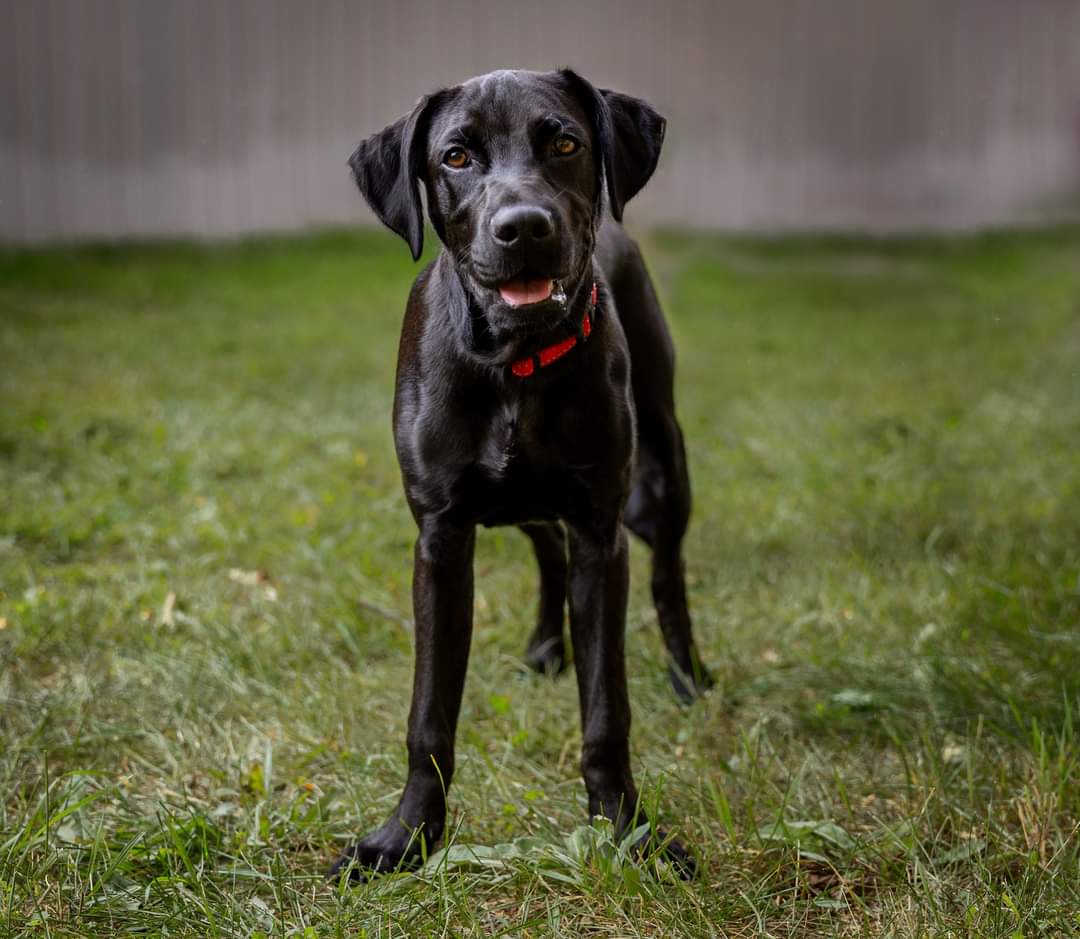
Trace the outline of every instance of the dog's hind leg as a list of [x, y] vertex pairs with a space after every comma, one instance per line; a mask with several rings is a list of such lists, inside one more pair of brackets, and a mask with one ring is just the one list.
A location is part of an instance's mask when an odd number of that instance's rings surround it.
[[566, 649], [564, 635], [564, 615], [567, 585], [567, 545], [565, 531], [560, 523], [526, 523], [519, 528], [531, 539], [540, 572], [540, 594], [537, 624], [528, 644], [524, 660], [530, 668], [540, 673], [557, 674], [566, 667]]
[[682, 542], [689, 520], [691, 500], [689, 479], [681, 430], [673, 414], [639, 415], [639, 454], [632, 491], [624, 515], [624, 524], [652, 548], [651, 589], [663, 638], [669, 655], [669, 676], [676, 695], [687, 704], [713, 684], [713, 679], [703, 665], [693, 637], [686, 594]]

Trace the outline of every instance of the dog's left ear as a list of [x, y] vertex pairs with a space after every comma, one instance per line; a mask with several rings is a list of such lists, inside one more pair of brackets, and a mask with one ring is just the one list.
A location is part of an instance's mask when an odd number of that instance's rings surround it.
[[570, 69], [563, 69], [561, 75], [592, 110], [595, 132], [601, 151], [599, 155], [608, 194], [610, 211], [616, 221], [622, 221], [623, 206], [646, 185], [657, 166], [667, 123], [647, 102], [607, 89], [597, 89]]
[[423, 245], [423, 211], [418, 184], [425, 174], [425, 157], [424, 150], [427, 126], [437, 98], [436, 94], [422, 98], [412, 112], [361, 143], [347, 161], [356, 183], [369, 205], [383, 223], [407, 242], [414, 260], [419, 259]]

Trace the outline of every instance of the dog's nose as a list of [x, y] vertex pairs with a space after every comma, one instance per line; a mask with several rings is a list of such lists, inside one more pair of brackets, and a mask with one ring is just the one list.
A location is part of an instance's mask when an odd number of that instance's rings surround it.
[[554, 233], [554, 225], [551, 213], [539, 206], [527, 205], [516, 205], [499, 209], [491, 219], [492, 234], [496, 242], [505, 247], [541, 243], [551, 238]]

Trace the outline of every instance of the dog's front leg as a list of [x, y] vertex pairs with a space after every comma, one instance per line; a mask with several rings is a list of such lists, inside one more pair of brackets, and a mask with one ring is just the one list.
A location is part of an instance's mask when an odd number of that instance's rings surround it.
[[[622, 835], [637, 822], [638, 798], [630, 767], [629, 750], [630, 709], [626, 677], [624, 644], [628, 580], [628, 559], [626, 537], [621, 525], [617, 525], [608, 537], [599, 537], [593, 532], [570, 527], [570, 624], [583, 727], [582, 770], [589, 798], [590, 815], [602, 814], [612, 820], [617, 833]], [[646, 857], [655, 851], [683, 878], [693, 877], [697, 862], [684, 846], [661, 829], [643, 837], [636, 847]]]
[[356, 880], [367, 874], [414, 867], [420, 862], [425, 846], [430, 849], [442, 836], [446, 810], [445, 794], [454, 772], [454, 742], [467, 665], [472, 629], [474, 527], [457, 527], [439, 519], [421, 520], [414, 558], [413, 597], [415, 625], [415, 671], [407, 738], [408, 778], [398, 806], [387, 822], [346, 851], [332, 869], [335, 875], [348, 867]]
[[569, 597], [571, 634], [582, 721], [582, 771], [589, 798], [590, 815], [604, 815], [612, 820], [620, 833], [632, 822], [637, 806], [637, 794], [631, 773], [629, 757], [629, 732], [631, 720], [625, 668], [624, 644], [628, 581], [628, 556], [625, 532], [617, 521], [605, 531], [569, 526], [570, 556]]

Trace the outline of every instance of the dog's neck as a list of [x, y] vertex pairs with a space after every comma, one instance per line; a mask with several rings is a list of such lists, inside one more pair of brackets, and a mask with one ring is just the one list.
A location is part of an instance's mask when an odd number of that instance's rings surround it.
[[[449, 285], [454, 296], [449, 297], [455, 329], [461, 350], [469, 358], [488, 367], [510, 367], [515, 361], [535, 355], [541, 349], [568, 337], [582, 334], [583, 320], [590, 311], [593, 286], [598, 280], [598, 269], [595, 259], [591, 256], [571, 285], [565, 285], [567, 297], [566, 315], [552, 327], [541, 332], [532, 332], [512, 330], [494, 331], [484, 310], [465, 285], [445, 251], [443, 257], [447, 269]], [[592, 314], [595, 321], [596, 310]]]

